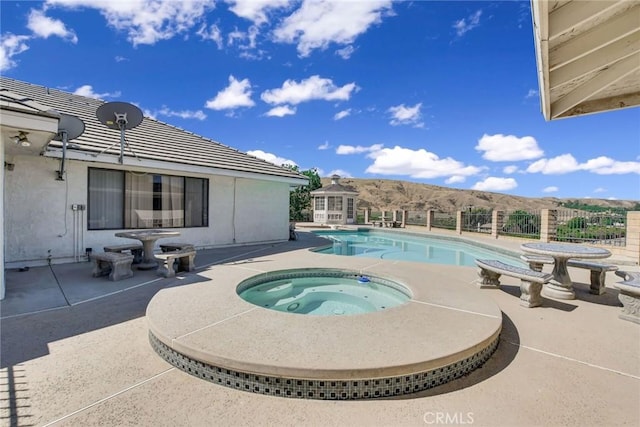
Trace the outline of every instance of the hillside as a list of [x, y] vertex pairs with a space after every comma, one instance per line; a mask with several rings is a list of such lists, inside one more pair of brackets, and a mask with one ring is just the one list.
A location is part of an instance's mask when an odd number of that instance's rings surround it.
[[[558, 208], [562, 202], [578, 200], [583, 203], [614, 208], [625, 208], [630, 209], [637, 205], [640, 201], [597, 199], [561, 199], [552, 197], [538, 198], [530, 198], [483, 191], [455, 189], [427, 184], [395, 180], [371, 179], [341, 178], [340, 184], [351, 186], [359, 193], [357, 205], [358, 209], [370, 208], [374, 210], [389, 210], [393, 209], [416, 210], [423, 210], [432, 209], [445, 212], [460, 210], [464, 210], [471, 206], [475, 208], [493, 208], [534, 210], [548, 208]], [[322, 178], [322, 186], [330, 184], [330, 178]]]

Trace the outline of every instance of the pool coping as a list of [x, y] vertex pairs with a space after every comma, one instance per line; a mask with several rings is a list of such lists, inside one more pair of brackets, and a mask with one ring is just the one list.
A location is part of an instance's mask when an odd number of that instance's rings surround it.
[[[228, 264], [216, 266], [209, 271], [213, 280], [160, 291], [148, 305], [147, 316], [152, 347], [168, 362], [189, 373], [219, 384], [256, 393], [320, 399], [355, 399], [412, 393], [442, 384], [466, 374], [484, 363], [497, 346], [502, 324], [501, 312], [497, 305], [472, 284], [456, 278], [455, 269], [460, 267], [315, 254], [304, 249], [296, 252], [296, 257], [308, 268], [342, 268], [387, 278], [409, 288], [414, 296], [409, 303], [382, 311], [363, 315], [341, 316], [307, 316], [278, 312], [254, 306], [240, 298], [236, 292], [237, 284], [257, 274], [292, 268], [290, 262], [256, 258], [254, 266]], [[230, 277], [225, 283], [216, 282], [215, 277]]]

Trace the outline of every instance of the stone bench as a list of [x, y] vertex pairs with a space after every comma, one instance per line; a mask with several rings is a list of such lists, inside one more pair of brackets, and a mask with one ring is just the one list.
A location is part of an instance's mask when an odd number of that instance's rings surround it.
[[613, 285], [613, 286], [619, 290], [618, 298], [623, 305], [622, 313], [619, 314], [619, 318], [640, 324], [640, 272], [636, 272], [616, 271], [615, 274], [623, 278], [624, 280]]
[[606, 272], [611, 271], [617, 271], [618, 267], [611, 264], [606, 264], [587, 261], [571, 259], [567, 261], [567, 267], [586, 269], [590, 270], [590, 294], [601, 295], [605, 292], [605, 282]]
[[524, 254], [520, 256], [520, 260], [521, 259], [529, 264], [529, 269], [536, 271], [541, 272], [544, 264], [554, 264], [555, 260], [551, 257], [539, 255]]
[[155, 255], [156, 258], [160, 261], [157, 272], [165, 277], [175, 277], [176, 268], [179, 271], [192, 271], [196, 268], [194, 262], [196, 254], [196, 250], [191, 245], [191, 248], [185, 248], [173, 251], [165, 252]]
[[114, 245], [104, 246], [104, 252], [109, 253], [121, 253], [125, 251], [129, 251], [134, 257], [133, 264], [138, 264], [142, 262], [143, 256], [143, 248], [142, 244], [131, 243], [133, 244], [128, 244]]
[[104, 253], [100, 253], [92, 254], [91, 257], [94, 261], [93, 277], [98, 277], [106, 275], [109, 275], [109, 280], [116, 281], [132, 277], [133, 273], [131, 266], [134, 259], [133, 255], [115, 252], [106, 252]]
[[477, 259], [474, 261], [479, 268], [478, 274], [480, 278], [479, 283], [480, 288], [496, 288], [500, 286], [499, 278], [502, 275], [513, 277], [521, 280], [520, 288], [521, 292], [520, 301], [520, 305], [530, 308], [542, 305], [541, 289], [543, 285], [552, 279], [554, 275], [544, 273], [526, 268], [510, 265], [497, 260]]
[[159, 245], [162, 252], [169, 252], [181, 250], [186, 249], [194, 249], [194, 245], [190, 243], [178, 242], [170, 242], [168, 243], [163, 243]]

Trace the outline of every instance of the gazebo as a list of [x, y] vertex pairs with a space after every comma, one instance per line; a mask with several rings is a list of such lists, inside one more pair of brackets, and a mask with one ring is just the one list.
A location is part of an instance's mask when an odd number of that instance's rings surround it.
[[334, 225], [354, 224], [356, 219], [355, 207], [358, 193], [354, 188], [339, 183], [340, 175], [333, 175], [331, 178], [331, 184], [310, 192], [313, 199], [313, 209], [314, 213], [313, 220], [316, 223]]

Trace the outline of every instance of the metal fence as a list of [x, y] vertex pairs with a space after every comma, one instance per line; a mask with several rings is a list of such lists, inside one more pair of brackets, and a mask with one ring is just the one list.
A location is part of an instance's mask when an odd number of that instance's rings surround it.
[[563, 209], [557, 210], [556, 225], [556, 240], [560, 242], [585, 243], [616, 246], [626, 246], [626, 236], [627, 218], [626, 211], [613, 209], [605, 212], [590, 212], [581, 210]]
[[498, 231], [498, 235], [510, 236], [523, 238], [540, 239], [541, 223], [541, 218], [540, 211], [510, 210], [505, 210], [504, 214], [502, 227]]
[[[616, 246], [626, 246], [627, 212], [623, 209], [613, 209], [601, 212], [594, 212], [572, 209], [558, 209], [549, 211], [551, 215], [556, 217], [550, 219], [547, 232], [552, 239], [561, 242], [586, 243]], [[532, 239], [540, 239], [542, 229], [541, 218], [541, 210], [502, 210], [502, 226], [497, 229], [498, 235]], [[459, 228], [464, 232], [483, 233], [488, 234], [492, 233], [493, 210], [483, 208], [470, 208], [461, 212], [462, 223]], [[435, 212], [430, 227], [451, 230], [457, 230], [457, 212]], [[406, 211], [405, 225], [427, 226], [427, 211]], [[368, 218], [370, 223], [383, 220], [381, 211], [370, 211]], [[365, 224], [365, 209], [356, 210], [356, 224]], [[384, 220], [390, 221], [393, 215], [393, 211], [386, 211]], [[402, 217], [402, 212], [398, 211], [397, 216], [398, 222]]]
[[433, 220], [431, 224], [432, 228], [438, 228], [451, 230], [455, 230], [457, 223], [456, 216], [456, 212], [435, 212], [434, 215]]
[[474, 232], [490, 234], [492, 230], [492, 210], [483, 208], [470, 208], [462, 212], [462, 218], [461, 231]]

